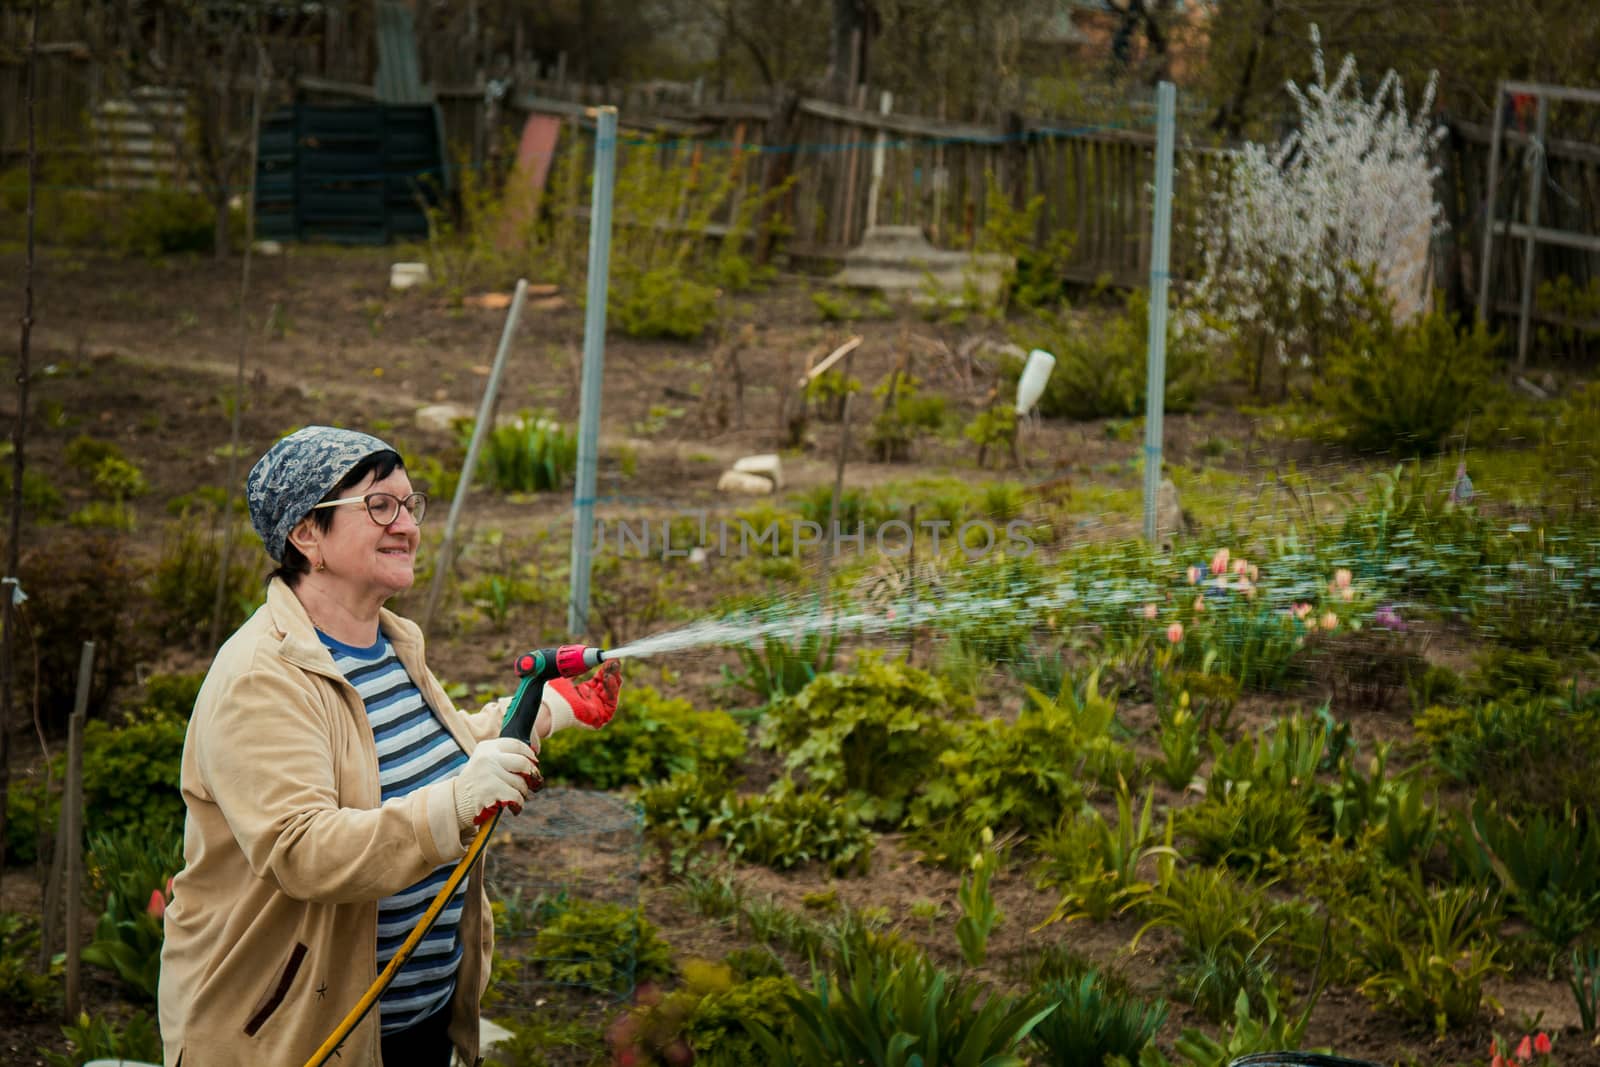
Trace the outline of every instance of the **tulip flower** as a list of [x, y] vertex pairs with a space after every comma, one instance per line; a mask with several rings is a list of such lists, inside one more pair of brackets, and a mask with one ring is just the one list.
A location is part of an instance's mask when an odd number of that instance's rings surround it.
[[1199, 566], [1190, 566], [1187, 570], [1186, 575], [1188, 583], [1192, 585], [1197, 584], [1201, 576], [1201, 572]]
[[1531, 1040], [1530, 1037], [1525, 1035], [1517, 1047], [1514, 1054], [1517, 1060], [1527, 1061], [1531, 1060], [1532, 1056]]
[[1339, 568], [1334, 571], [1333, 583], [1334, 587], [1341, 590], [1350, 587], [1352, 580], [1352, 572], [1347, 568]]
[[1154, 620], [1158, 614], [1158, 609], [1157, 604], [1153, 603], [1146, 603], [1143, 607], [1143, 611], [1144, 617], [1148, 620]]
[[1204, 596], [1196, 598], [1193, 605], [1193, 610], [1196, 614], [1205, 612]]
[[1248, 562], [1241, 558], [1233, 561], [1232, 568], [1233, 573], [1238, 576], [1244, 576], [1247, 572], [1249, 568]]
[[1183, 639], [1184, 633], [1184, 629], [1181, 623], [1177, 622], [1172, 622], [1167, 629], [1166, 635], [1169, 642], [1173, 644], [1179, 643]]
[[1229, 567], [1230, 553], [1226, 547], [1218, 550], [1212, 559], [1210, 566], [1211, 573], [1216, 574], [1221, 574], [1226, 573]]
[[163, 918], [167, 903], [166, 899], [161, 890], [157, 889], [152, 891], [147, 908], [148, 914], [159, 921]]
[[1331, 632], [1336, 629], [1338, 622], [1338, 617], [1331, 611], [1323, 614], [1320, 621], [1321, 629]]
[[1534, 1051], [1541, 1055], [1549, 1055], [1552, 1050], [1552, 1043], [1548, 1035], [1544, 1032], [1540, 1032], [1534, 1036], [1533, 1043]]

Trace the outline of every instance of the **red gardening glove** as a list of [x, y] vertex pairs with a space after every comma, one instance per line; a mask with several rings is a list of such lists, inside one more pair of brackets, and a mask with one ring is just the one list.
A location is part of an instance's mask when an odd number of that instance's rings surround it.
[[620, 666], [616, 661], [603, 662], [599, 671], [586, 680], [576, 684], [565, 678], [554, 679], [546, 685], [545, 702], [550, 711], [551, 733], [568, 726], [579, 725], [592, 729], [598, 729], [606, 725], [615, 714], [621, 682]]

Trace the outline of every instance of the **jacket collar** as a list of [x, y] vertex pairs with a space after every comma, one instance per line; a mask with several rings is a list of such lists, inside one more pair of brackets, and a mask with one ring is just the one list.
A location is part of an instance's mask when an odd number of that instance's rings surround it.
[[[282, 579], [274, 578], [269, 582], [266, 604], [274, 630], [281, 635], [280, 654], [284, 659], [306, 669], [340, 680], [344, 677], [335, 666], [331, 655], [318, 636], [314, 625], [300, 600]], [[415, 624], [386, 609], [380, 609], [380, 629], [389, 639], [398, 657], [409, 668], [421, 662], [422, 634]]]

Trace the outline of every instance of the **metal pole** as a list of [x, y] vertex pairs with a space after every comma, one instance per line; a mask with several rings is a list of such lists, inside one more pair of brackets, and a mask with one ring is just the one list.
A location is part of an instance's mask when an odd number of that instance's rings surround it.
[[473, 432], [447, 520], [421, 624], [424, 634], [429, 631], [444, 579], [451, 566], [455, 533], [473, 475], [482, 440], [489, 427], [503, 370], [520, 317], [527, 289], [527, 279], [519, 279], [517, 283], [490, 375], [481, 399]]
[[617, 109], [611, 105], [594, 109], [597, 117], [586, 302], [585, 336], [580, 401], [580, 418], [571, 555], [568, 630], [573, 637], [587, 632], [590, 589], [591, 546], [598, 455], [611, 231], [611, 220], [617, 136]]
[[1531, 322], [1537, 230], [1539, 225], [1541, 195], [1546, 158], [1545, 143], [1548, 98], [1541, 94], [1538, 100], [1535, 135], [1525, 150], [1529, 179], [1528, 230], [1525, 243], [1518, 331], [1517, 360], [1519, 368], [1526, 366]]
[[1498, 83], [1493, 106], [1493, 131], [1491, 139], [1486, 190], [1482, 224], [1484, 228], [1481, 253], [1477, 310], [1477, 320], [1486, 324], [1491, 317], [1489, 305], [1491, 276], [1490, 272], [1493, 241], [1496, 222], [1495, 209], [1499, 169], [1499, 156], [1503, 140], [1505, 82]]
[[1151, 544], [1157, 541], [1157, 504], [1161, 475], [1165, 373], [1165, 359], [1174, 137], [1175, 88], [1171, 82], [1162, 81], [1157, 89], [1157, 127], [1155, 204], [1150, 271], [1144, 494], [1144, 535]]

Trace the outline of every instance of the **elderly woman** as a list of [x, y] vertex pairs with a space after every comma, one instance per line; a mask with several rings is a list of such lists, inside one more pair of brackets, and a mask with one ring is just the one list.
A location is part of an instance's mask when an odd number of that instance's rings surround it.
[[[247, 482], [251, 519], [277, 567], [269, 581], [266, 603], [221, 647], [200, 691], [186, 738], [180, 781], [186, 805], [185, 863], [166, 911], [160, 989], [160, 1022], [168, 1067], [246, 1064], [297, 1067], [313, 1055], [390, 959], [467, 848], [480, 813], [501, 803], [517, 810], [538, 771], [535, 747], [499, 736], [503, 707], [497, 702], [471, 715], [457, 711], [426, 664], [420, 629], [382, 607], [389, 598], [411, 586], [426, 498], [414, 491], [397, 452], [365, 433], [313, 425], [278, 441], [255, 463]], [[470, 1064], [478, 1060], [479, 1001], [489, 973], [493, 926], [479, 865], [380, 1000], [339, 1049], [338, 1064], [447, 1067], [453, 1048]], [[547, 684], [532, 743], [565, 725], [603, 726], [615, 710], [619, 675], [610, 669], [577, 686], [563, 680]]]

